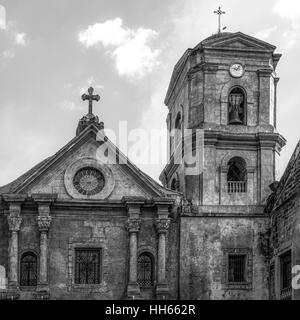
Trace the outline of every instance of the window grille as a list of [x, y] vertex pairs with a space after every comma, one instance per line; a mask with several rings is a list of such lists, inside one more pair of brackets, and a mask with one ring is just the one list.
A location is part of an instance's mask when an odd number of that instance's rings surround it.
[[37, 258], [35, 254], [30, 252], [28, 253], [24, 253], [21, 258], [20, 267], [20, 286], [22, 286], [33, 287], [37, 285]]
[[228, 258], [228, 282], [231, 283], [238, 283], [245, 282], [246, 280], [245, 274], [246, 264], [246, 255], [229, 255]]
[[153, 286], [153, 261], [149, 254], [141, 254], [138, 259], [138, 284], [142, 287], [149, 287]]
[[291, 283], [292, 279], [292, 274], [291, 270], [292, 266], [291, 251], [290, 251], [280, 257], [281, 265], [281, 299], [284, 300], [290, 300], [292, 295]]
[[100, 284], [101, 280], [101, 249], [75, 249], [75, 284]]

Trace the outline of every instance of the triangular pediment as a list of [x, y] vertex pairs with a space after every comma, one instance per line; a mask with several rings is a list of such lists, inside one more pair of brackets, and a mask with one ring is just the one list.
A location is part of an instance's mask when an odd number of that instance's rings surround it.
[[240, 32], [235, 33], [228, 33], [217, 35], [212, 36], [206, 39], [199, 44], [199, 47], [207, 48], [234, 49], [234, 50], [239, 49], [243, 50], [266, 51], [273, 52], [276, 48], [276, 47], [268, 43]]
[[[11, 183], [5, 186], [0, 188], [0, 194], [8, 193], [13, 194], [44, 194], [57, 194], [58, 199], [103, 200], [120, 200], [124, 197], [142, 197], [146, 199], [150, 199], [156, 197], [163, 197], [173, 192], [166, 189], [140, 170], [128, 159], [105, 136], [105, 131], [97, 129], [95, 125], [91, 125], [82, 132], [54, 155], [45, 160]], [[104, 186], [102, 190], [96, 195], [88, 196], [80, 194], [77, 189], [73, 186], [74, 179], [74, 175], [81, 168], [93, 166], [103, 174]], [[103, 147], [103, 141], [106, 141], [105, 145], [106, 153], [99, 152], [99, 148]]]

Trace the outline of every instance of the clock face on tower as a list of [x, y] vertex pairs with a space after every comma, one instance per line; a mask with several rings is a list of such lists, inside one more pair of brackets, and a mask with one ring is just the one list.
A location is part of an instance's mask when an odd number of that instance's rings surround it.
[[75, 175], [73, 179], [73, 184], [76, 190], [80, 193], [84, 195], [95, 195], [99, 193], [103, 188], [105, 183], [105, 180], [103, 174], [98, 169], [91, 167], [85, 167], [81, 169], [75, 174]]
[[237, 78], [243, 76], [244, 72], [244, 67], [239, 63], [235, 63], [231, 65], [229, 71], [232, 77], [236, 77]]

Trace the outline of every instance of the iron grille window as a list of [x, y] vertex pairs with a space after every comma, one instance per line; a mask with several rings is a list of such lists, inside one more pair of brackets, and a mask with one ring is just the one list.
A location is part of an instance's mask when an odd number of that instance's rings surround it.
[[101, 253], [102, 253], [101, 249], [75, 249], [75, 284], [100, 284], [101, 280]]
[[289, 250], [289, 252], [281, 256], [281, 289], [283, 290], [291, 287], [292, 276], [291, 269], [292, 268], [291, 263], [291, 253]]
[[37, 256], [33, 253], [29, 252], [31, 253], [24, 253], [21, 258], [20, 267], [20, 286], [22, 286], [33, 287], [37, 285]]
[[246, 267], [246, 255], [240, 255], [230, 254], [228, 257], [228, 282], [231, 283], [239, 283], [246, 282], [246, 273], [245, 275]]
[[138, 259], [138, 284], [142, 287], [149, 287], [153, 286], [153, 260], [150, 256], [149, 254], [141, 254]]

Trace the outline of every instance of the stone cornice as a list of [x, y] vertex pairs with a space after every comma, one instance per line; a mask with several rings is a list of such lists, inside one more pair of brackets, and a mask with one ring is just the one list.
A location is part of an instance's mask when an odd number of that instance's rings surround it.
[[5, 202], [6, 201], [8, 203], [21, 203], [25, 201], [27, 197], [27, 195], [25, 194], [3, 194], [2, 196]]
[[31, 196], [34, 201], [38, 203], [49, 204], [53, 202], [57, 199], [58, 195], [56, 194], [50, 194], [42, 193], [40, 194], [32, 194]]
[[223, 145], [235, 143], [236, 144], [257, 146], [258, 144], [262, 147], [271, 147], [269, 148], [279, 147], [280, 149], [285, 145], [286, 141], [280, 134], [276, 133], [263, 133], [245, 134], [241, 135], [237, 133], [233, 133], [214, 131], [205, 130], [205, 145], [214, 145], [221, 144]]
[[274, 71], [270, 68], [268, 69], [261, 69], [257, 71], [257, 72], [260, 78], [261, 77], [271, 77], [271, 76], [273, 72]]
[[165, 198], [153, 198], [153, 204], [157, 207], [164, 207], [172, 205], [174, 202], [174, 200], [173, 199]]
[[269, 218], [269, 215], [264, 212], [265, 206], [261, 205], [244, 205], [246, 206], [238, 205], [204, 205], [202, 206], [190, 206], [190, 210], [181, 214], [181, 216], [186, 217], [198, 217], [202, 218], [219, 217], [223, 217], [246, 218]]
[[123, 204], [124, 202], [126, 206], [140, 206], [144, 204], [146, 200], [144, 197], [123, 197], [122, 200]]

